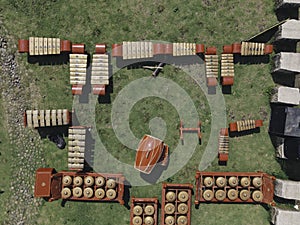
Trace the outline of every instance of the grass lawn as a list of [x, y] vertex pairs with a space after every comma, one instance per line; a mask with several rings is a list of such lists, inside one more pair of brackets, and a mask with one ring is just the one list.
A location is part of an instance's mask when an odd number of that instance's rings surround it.
[[12, 154], [10, 150], [12, 149], [12, 145], [10, 143], [8, 134], [6, 133], [7, 127], [6, 121], [6, 117], [3, 106], [3, 102], [1, 96], [0, 97], [0, 128], [1, 126], [0, 133], [0, 177], [2, 178], [0, 181], [0, 222], [4, 221], [5, 215], [5, 208], [6, 200], [9, 198], [10, 194], [10, 186], [11, 178], [10, 174], [11, 174], [10, 162], [12, 158]]
[[[160, 40], [174, 42], [192, 42], [203, 43], [207, 46], [216, 46], [220, 54], [223, 45], [243, 40], [259, 32], [276, 23], [276, 17], [273, 11], [274, 0], [261, 0], [200, 1], [192, 0], [184, 3], [178, 0], [162, 1], [98, 1], [92, 0], [88, 1], [44, 0], [36, 1], [0, 0], [1, 19], [11, 35], [9, 40], [16, 42], [19, 38], [26, 39], [30, 36], [58, 37], [70, 40], [75, 43], [85, 43], [88, 52], [93, 53], [95, 43], [106, 43], [110, 46], [123, 41], [148, 40]], [[235, 68], [235, 81], [231, 95], [225, 95], [227, 122], [251, 118], [265, 120], [260, 133], [230, 139], [230, 153], [228, 165], [224, 167], [219, 167], [216, 159], [207, 170], [218, 171], [253, 171], [260, 170], [282, 178], [286, 177], [280, 166], [275, 159], [274, 149], [267, 133], [270, 112], [268, 91], [274, 86], [270, 72], [270, 64], [257, 64], [253, 65], [237, 64]], [[71, 87], [68, 78], [69, 74], [68, 65], [49, 65], [41, 66], [27, 63], [27, 54], [15, 54], [22, 70], [28, 75], [23, 84], [30, 89], [32, 104], [27, 104], [28, 108], [54, 109], [63, 108], [72, 109]], [[103, 203], [67, 202], [63, 208], [61, 201], [49, 202], [44, 203], [36, 220], [37, 224], [45, 225], [52, 224], [82, 224], [121, 225], [129, 224], [129, 210], [122, 206], [112, 203]], [[160, 75], [177, 83], [188, 93], [195, 105], [204, 129], [202, 145], [198, 146], [191, 160], [177, 173], [167, 181], [174, 182], [192, 182], [208, 140], [210, 129], [210, 109], [203, 93], [190, 77], [171, 66], [166, 66]], [[199, 209], [192, 208], [192, 224], [236, 224], [240, 225], [259, 224], [269, 224], [269, 212], [263, 207], [259, 205], [201, 204]], [[149, 133], [149, 120], [160, 116], [166, 122], [167, 132], [165, 140], [172, 149], [178, 142], [179, 117], [172, 105], [164, 100], [157, 98], [145, 98], [134, 106], [130, 114], [129, 123], [135, 136], [139, 138], [145, 133]], [[105, 146], [109, 148], [111, 154], [123, 162], [132, 165], [135, 157], [134, 151], [123, 146], [116, 137], [111, 126], [111, 104], [96, 104], [96, 128]], [[2, 120], [0, 134], [1, 143], [0, 172], [2, 179], [0, 186], [0, 220], [4, 217], [4, 202], [9, 198], [8, 182], [11, 178], [9, 174], [10, 145], [5, 130], [5, 120]], [[57, 149], [54, 144], [45, 139], [43, 145], [46, 165], [60, 170], [67, 169], [67, 151]], [[140, 69], [132, 70], [122, 69], [113, 76], [114, 90], [111, 96], [112, 102], [125, 85], [136, 79], [149, 76], [151, 72]], [[131, 196], [142, 197], [161, 196], [161, 183], [145, 187], [133, 187], [130, 191]], [[0, 117], [5, 116], [0, 109]]]

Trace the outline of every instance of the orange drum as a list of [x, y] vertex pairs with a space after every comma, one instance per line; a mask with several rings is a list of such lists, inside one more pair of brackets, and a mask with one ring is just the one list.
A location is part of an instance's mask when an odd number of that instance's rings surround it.
[[103, 85], [93, 85], [93, 94], [96, 95], [101, 95], [101, 96], [105, 95], [105, 87], [107, 86]]
[[255, 123], [255, 127], [259, 127], [263, 126], [263, 120], [256, 120]]
[[85, 52], [85, 45], [83, 44], [72, 44], [72, 53], [79, 54], [84, 54]]
[[165, 54], [168, 54], [172, 55], [173, 53], [173, 44], [171, 43], [167, 43], [169, 44], [165, 44]]
[[115, 57], [121, 57], [122, 55], [122, 44], [112, 44], [112, 56]]
[[217, 86], [217, 79], [214, 77], [208, 77], [207, 80], [207, 86]]
[[234, 77], [230, 76], [224, 76], [226, 77], [222, 77], [222, 85], [225, 86], [229, 86], [233, 85], [234, 81]]
[[95, 51], [96, 54], [105, 54], [106, 52], [106, 44], [96, 44]]
[[165, 44], [159, 43], [153, 43], [153, 55], [165, 54], [165, 48], [166, 48]]
[[83, 85], [73, 85], [72, 88], [72, 94], [75, 95], [81, 95], [82, 93], [82, 91]]
[[25, 128], [27, 125], [27, 116], [26, 112], [24, 112], [23, 117], [23, 122]]
[[71, 52], [71, 42], [68, 40], [61, 40], [60, 43], [60, 51], [63, 52]]
[[196, 44], [196, 52], [197, 54], [201, 54], [202, 52], [202, 55], [205, 51], [205, 47], [204, 44]]
[[24, 53], [29, 52], [29, 40], [20, 39], [19, 41], [18, 39], [18, 49], [19, 53]]
[[231, 132], [237, 131], [237, 123], [235, 122], [236, 123], [231, 123], [229, 124], [229, 128]]
[[215, 47], [207, 47], [206, 49], [206, 53], [204, 54], [211, 55], [216, 55], [217, 53], [217, 48]]
[[273, 51], [273, 45], [265, 45], [264, 54], [271, 54]]
[[232, 46], [232, 53], [236, 54], [240, 54], [241, 52], [241, 43], [234, 43]]
[[233, 49], [232, 45], [224, 45], [223, 48], [223, 54], [232, 54], [233, 53]]

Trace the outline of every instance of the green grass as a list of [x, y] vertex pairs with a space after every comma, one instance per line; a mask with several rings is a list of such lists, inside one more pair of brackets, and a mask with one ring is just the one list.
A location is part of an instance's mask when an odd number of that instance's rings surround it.
[[[70, 40], [75, 43], [85, 43], [89, 53], [94, 53], [94, 43], [107, 43], [109, 47], [114, 43], [119, 43], [125, 40], [161, 40], [173, 42], [192, 42], [203, 43], [207, 46], [217, 46], [219, 54], [223, 45], [243, 40], [276, 23], [276, 19], [273, 9], [274, 0], [254, 1], [256, 0], [242, 1], [235, 0], [225, 1], [195, 1], [183, 2], [178, 0], [166, 1], [67, 1], [42, 1], [0, 0], [1, 18], [11, 34], [10, 41], [15, 42], [20, 38], [26, 39], [30, 36], [58, 37]], [[232, 88], [232, 95], [225, 95], [228, 122], [246, 118], [264, 119], [264, 125], [259, 133], [230, 139], [230, 153], [228, 165], [224, 167], [218, 167], [216, 159], [208, 170], [219, 171], [264, 171], [282, 178], [286, 177], [274, 157], [274, 149], [267, 134], [270, 111], [268, 92], [273, 85], [269, 64], [247, 65], [236, 64], [235, 84]], [[30, 90], [23, 99], [31, 99], [32, 104], [26, 103], [28, 108], [72, 108], [71, 88], [68, 81], [68, 65], [40, 66], [36, 64], [28, 64], [26, 54], [16, 54], [23, 75], [24, 85]], [[55, 224], [129, 224], [129, 211], [124, 207], [117, 204], [73, 202], [67, 202], [65, 207], [61, 207], [61, 200], [49, 203], [45, 202], [36, 221], [40, 225]], [[200, 204], [200, 209], [192, 209], [192, 224], [268, 224], [269, 212], [259, 205]], [[183, 87], [191, 97], [201, 118], [204, 130], [202, 145], [197, 148], [189, 163], [168, 180], [175, 182], [194, 182], [194, 176], [207, 142], [210, 129], [209, 107], [203, 94], [188, 76], [170, 66], [165, 66], [163, 74], [158, 75], [173, 80]], [[161, 117], [165, 120], [168, 129], [166, 139], [172, 150], [178, 141], [178, 116], [174, 108], [166, 101], [156, 98], [146, 98], [135, 105], [130, 114], [130, 125], [133, 132], [138, 138], [149, 131], [148, 122], [155, 117]], [[134, 152], [123, 146], [116, 137], [111, 127], [111, 104], [98, 104], [96, 108], [97, 130], [105, 146], [108, 147], [113, 156], [128, 164], [132, 165], [135, 157]], [[2, 179], [0, 189], [5, 191], [0, 196], [0, 219], [5, 218], [4, 202], [8, 199], [9, 193], [7, 182], [10, 180], [9, 163], [11, 147], [4, 128], [0, 132], [1, 142], [0, 144], [1, 156], [0, 175]], [[43, 145], [46, 165], [61, 170], [66, 169], [67, 154], [65, 150], [60, 150], [47, 140], [43, 140]], [[112, 102], [123, 87], [135, 79], [149, 75], [150, 71], [123, 69], [114, 75], [114, 91], [111, 95]], [[142, 197], [161, 196], [161, 183], [147, 187], [132, 187], [131, 196]], [[0, 126], [5, 127], [5, 121], [0, 121]]]
[[[0, 127], [3, 129], [0, 129], [0, 178], [1, 176], [0, 185], [0, 209], [5, 209], [5, 206], [10, 195], [11, 170], [10, 166], [10, 162], [12, 158], [12, 154], [10, 150], [12, 149], [12, 145], [10, 143], [8, 135], [6, 132], [7, 128], [5, 111], [4, 110], [3, 105], [3, 101], [0, 94]], [[4, 210], [0, 210], [0, 222], [1, 224], [4, 220], [6, 216], [6, 211]]]
[[[130, 127], [133, 133], [137, 138], [141, 139], [144, 134], [150, 134], [149, 124], [150, 120], [156, 117], [159, 117], [165, 121], [167, 128], [166, 138], [163, 140], [169, 145], [171, 153], [178, 143], [179, 133], [179, 117], [175, 108], [165, 100], [155, 97], [149, 97], [143, 99], [135, 104], [130, 113], [129, 121]], [[121, 144], [115, 136], [111, 124], [111, 104], [101, 104], [96, 106], [96, 121], [98, 133], [106, 148], [119, 160], [128, 164], [133, 165], [135, 158], [135, 152]], [[195, 106], [202, 121], [203, 127], [209, 127], [210, 125], [209, 117], [210, 113], [209, 107], [204, 95], [201, 91], [200, 87], [194, 84], [192, 79], [182, 71], [174, 72], [176, 70], [170, 66], [166, 66], [160, 76], [172, 80], [181, 85], [181, 87], [185, 89], [193, 101]], [[128, 70], [124, 69], [114, 74], [114, 93], [111, 94], [112, 103], [116, 96], [123, 87], [132, 81], [150, 75], [152, 71], [146, 71], [141, 69], [133, 70]], [[201, 149], [204, 150], [208, 139], [204, 139]], [[209, 134], [209, 129], [203, 133], [204, 137]], [[195, 151], [199, 151], [200, 148]]]

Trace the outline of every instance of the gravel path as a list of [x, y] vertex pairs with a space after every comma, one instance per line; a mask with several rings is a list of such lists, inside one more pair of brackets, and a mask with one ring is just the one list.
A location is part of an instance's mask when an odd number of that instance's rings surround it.
[[23, 117], [22, 115], [26, 108], [25, 107], [30, 104], [30, 99], [25, 99], [24, 96], [30, 96], [30, 94], [25, 95], [28, 89], [24, 84], [26, 80], [30, 79], [26, 73], [20, 73], [15, 54], [12, 49], [16, 49], [16, 45], [12, 39], [8, 39], [8, 31], [0, 24], [0, 64], [2, 67], [2, 71], [0, 74], [0, 88], [3, 101], [4, 112], [6, 115], [8, 132], [10, 143], [15, 147], [11, 148], [13, 159], [10, 163], [12, 169], [10, 189], [10, 199], [7, 200], [6, 211], [7, 216], [4, 224], [20, 225], [23, 224], [35, 224], [35, 218], [38, 213], [39, 206], [42, 204], [42, 200], [33, 198], [33, 192], [35, 176], [35, 170], [39, 167], [44, 166], [43, 152], [40, 138], [38, 134], [35, 130], [25, 129], [23, 125]]

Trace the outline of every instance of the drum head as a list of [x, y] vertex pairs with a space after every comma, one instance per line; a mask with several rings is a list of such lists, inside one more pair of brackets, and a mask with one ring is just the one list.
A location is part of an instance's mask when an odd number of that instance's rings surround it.
[[244, 201], [248, 200], [250, 197], [250, 192], [247, 190], [242, 190], [240, 193], [240, 198]]
[[73, 190], [73, 195], [78, 198], [82, 196], [82, 189], [79, 187], [75, 187]]
[[262, 178], [258, 177], [253, 178], [253, 182], [252, 180], [253, 186], [255, 186], [257, 188], [261, 187], [262, 183]]
[[228, 181], [229, 185], [232, 187], [236, 187], [238, 184], [238, 178], [236, 177], [230, 177]]
[[154, 224], [154, 220], [151, 216], [147, 216], [146, 218], [145, 216], [144, 223], [146, 225], [153, 225]]
[[132, 220], [133, 224], [136, 225], [142, 225], [142, 218], [139, 216], [135, 216]]
[[165, 205], [164, 209], [166, 214], [173, 214], [175, 212], [175, 208], [174, 204], [169, 203]]
[[103, 199], [105, 196], [105, 191], [103, 189], [99, 188], [100, 189], [96, 189], [95, 194], [96, 198]]
[[205, 190], [203, 193], [203, 198], [207, 201], [211, 201], [213, 199], [214, 195], [213, 191], [211, 190]]
[[107, 198], [111, 199], [115, 199], [116, 197], [116, 191], [112, 189], [110, 189], [106, 191], [106, 194]]
[[133, 210], [134, 215], [141, 215], [143, 212], [143, 210], [141, 206], [138, 205], [134, 207]]
[[227, 194], [228, 198], [233, 201], [234, 200], [238, 198], [238, 191], [234, 189], [230, 189]]
[[112, 189], [116, 187], [116, 181], [113, 179], [108, 179], [106, 183], [106, 185], [107, 187]]
[[250, 179], [247, 177], [243, 177], [241, 180], [241, 185], [244, 187], [248, 187], [250, 184]]
[[226, 194], [224, 190], [218, 190], [215, 192], [215, 196], [217, 200], [222, 201], [226, 198]]
[[144, 210], [146, 215], [153, 215], [155, 210], [154, 211], [154, 207], [151, 205], [147, 205]]
[[179, 216], [177, 220], [177, 224], [180, 225], [187, 225], [188, 223], [187, 217], [185, 216]]
[[169, 202], [174, 202], [176, 199], [175, 193], [171, 191], [169, 191], [168, 193], [167, 191], [166, 198]]
[[71, 195], [71, 190], [68, 188], [63, 188], [61, 192], [61, 195], [63, 199], [66, 199], [70, 197]]
[[96, 186], [99, 186], [100, 187], [104, 185], [105, 183], [105, 178], [100, 176], [101, 177], [97, 177], [95, 180]]
[[175, 221], [175, 218], [172, 216], [167, 216], [165, 219], [165, 224], [168, 225], [174, 225]]
[[204, 178], [204, 185], [207, 187], [212, 187], [214, 185], [213, 178], [211, 177], [208, 177]]
[[73, 181], [73, 184], [76, 186], [81, 186], [83, 184], [83, 180], [82, 177], [78, 176], [76, 176]]
[[181, 203], [179, 204], [177, 209], [180, 214], [186, 214], [188, 211], [188, 205], [184, 203]]
[[226, 179], [223, 177], [218, 177], [216, 181], [217, 186], [220, 187], [225, 187], [226, 185]]
[[84, 184], [87, 186], [92, 186], [94, 183], [94, 178], [92, 176], [88, 176], [84, 178]]
[[263, 193], [260, 191], [257, 190], [253, 192], [252, 195], [253, 200], [257, 202], [261, 202], [263, 199]]
[[84, 196], [87, 198], [91, 198], [93, 195], [93, 189], [89, 187], [87, 188], [85, 188], [84, 191]]
[[72, 184], [72, 180], [71, 176], [64, 176], [63, 179], [63, 185], [68, 186]]
[[178, 196], [178, 200], [182, 202], [184, 202], [188, 201], [189, 197], [187, 192], [186, 191], [183, 191], [179, 192]]

